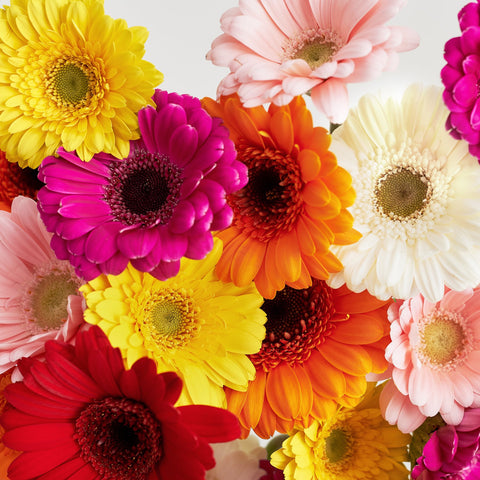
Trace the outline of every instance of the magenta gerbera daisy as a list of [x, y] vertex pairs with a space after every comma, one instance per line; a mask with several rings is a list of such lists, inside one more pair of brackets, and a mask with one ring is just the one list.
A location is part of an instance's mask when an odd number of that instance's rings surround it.
[[247, 181], [247, 168], [237, 160], [234, 145], [220, 119], [213, 118], [202, 108], [198, 99], [189, 96], [157, 90], [153, 98], [157, 108], [147, 107], [139, 112], [140, 140], [132, 141], [129, 156], [122, 160], [107, 154], [96, 154], [89, 163], [82, 162], [74, 153], [59, 149], [58, 157], [47, 157], [40, 167], [39, 178], [46, 184], [38, 194], [40, 214], [49, 232], [53, 232], [52, 247], [60, 259], [69, 259], [79, 275], [88, 281], [102, 274], [120, 274], [130, 261], [137, 270], [149, 273], [162, 280], [174, 276], [178, 271], [181, 257], [201, 259], [213, 248], [212, 231], [224, 229], [231, 224], [232, 213], [225, 196], [243, 187]]
[[227, 10], [221, 18], [221, 27], [224, 33], [215, 39], [207, 56], [214, 64], [230, 68], [230, 73], [218, 86], [218, 95], [237, 93], [246, 107], [254, 107], [269, 102], [279, 105], [286, 105], [297, 95], [310, 92], [314, 104], [331, 122], [340, 123], [345, 119], [348, 109], [347, 83], [369, 80], [377, 76], [383, 71], [395, 68], [398, 62], [398, 52], [410, 50], [418, 46], [418, 35], [407, 28], [384, 25], [387, 21], [394, 17], [405, 2], [401, 0], [287, 0], [241, 0], [239, 6]]
[[46, 344], [46, 363], [28, 359], [19, 365], [25, 380], [8, 386], [5, 393], [10, 406], [0, 420], [6, 431], [4, 437], [5, 445], [23, 452], [10, 466], [8, 473], [11, 480], [30, 480], [44, 478], [93, 480], [98, 479], [125, 480], [201, 480], [205, 478], [205, 471], [215, 464], [210, 442], [227, 442], [239, 437], [240, 431], [237, 419], [227, 411], [214, 407], [199, 405], [174, 408], [182, 387], [181, 379], [172, 372], [157, 374], [154, 362], [147, 358], [139, 359], [129, 371], [124, 369], [120, 351], [111, 347], [106, 337], [97, 326], [79, 334], [75, 346], [53, 341]]
[[454, 425], [461, 423], [466, 407], [480, 407], [480, 287], [459, 292], [446, 289], [445, 295], [439, 302], [431, 303], [420, 294], [405, 301], [394, 302], [389, 308], [388, 315], [391, 325], [391, 342], [386, 348], [385, 357], [392, 365], [392, 379], [382, 392], [381, 399], [381, 407], [386, 419], [391, 423], [396, 423], [401, 431], [410, 432], [417, 428], [427, 417], [431, 417], [439, 413], [446, 423]]
[[[58, 260], [49, 245], [51, 235], [46, 230], [40, 218], [35, 200], [20, 196], [13, 199], [10, 212], [0, 210], [0, 373], [15, 367], [19, 358], [43, 355], [45, 342], [54, 339], [65, 341], [72, 341], [79, 328], [84, 325], [82, 304], [83, 298], [79, 290], [81, 283], [69, 262]], [[13, 373], [14, 381], [19, 377], [16, 368]]]
[[480, 158], [480, 100], [479, 96], [480, 68], [480, 5], [478, 1], [465, 5], [459, 12], [458, 17], [461, 30], [461, 36], [450, 39], [445, 45], [444, 57], [447, 64], [441, 71], [441, 76], [445, 89], [443, 96], [446, 105], [451, 112], [447, 118], [446, 127], [455, 138], [467, 140], [471, 154]]

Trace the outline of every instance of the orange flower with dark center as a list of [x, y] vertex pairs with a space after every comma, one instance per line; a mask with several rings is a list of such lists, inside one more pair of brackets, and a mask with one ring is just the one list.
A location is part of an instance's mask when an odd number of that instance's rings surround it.
[[11, 204], [14, 198], [20, 195], [36, 199], [36, 194], [43, 184], [37, 179], [37, 171], [28, 167], [22, 169], [15, 163], [9, 162], [4, 152], [0, 150], [0, 209], [10, 211]]
[[353, 219], [347, 209], [354, 201], [355, 196], [349, 173], [338, 165], [335, 156], [328, 149], [331, 139], [327, 131], [320, 127], [313, 127], [312, 118], [301, 97], [297, 97], [288, 105], [281, 107], [271, 105], [268, 112], [262, 107], [243, 108], [237, 96], [221, 97], [219, 103], [207, 98], [203, 100], [203, 106], [212, 115], [222, 118], [236, 146], [238, 159], [248, 167], [249, 182], [243, 189], [228, 196], [227, 200], [234, 213], [232, 225], [217, 234], [224, 241], [224, 253], [217, 266], [217, 273], [223, 281], [231, 281], [241, 287], [253, 281], [264, 298], [270, 299], [287, 285], [297, 289], [308, 288], [312, 283], [312, 278], [327, 279], [330, 273], [341, 270], [342, 264], [330, 251], [331, 244], [340, 245], [354, 243], [361, 235], [352, 229]]
[[380, 301], [366, 292], [354, 293], [345, 288], [332, 289], [323, 281], [313, 279], [313, 285], [307, 289], [294, 289], [287, 286], [271, 300], [266, 300], [262, 308], [267, 313], [266, 334], [260, 352], [249, 357], [256, 368], [256, 379], [250, 383], [246, 392], [242, 392], [226, 389], [228, 407], [241, 421], [243, 437], [247, 436], [251, 427], [261, 438], [268, 438], [276, 432], [288, 433], [295, 427], [308, 427], [314, 419], [323, 420], [334, 414], [338, 406], [353, 407], [359, 402], [366, 389], [366, 374], [372, 372], [381, 373], [388, 367], [383, 352], [389, 340], [389, 325], [386, 312], [390, 302]]

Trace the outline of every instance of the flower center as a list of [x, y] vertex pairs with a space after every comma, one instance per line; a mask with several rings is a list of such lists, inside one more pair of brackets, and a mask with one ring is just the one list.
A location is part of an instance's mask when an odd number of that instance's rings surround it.
[[157, 356], [172, 349], [181, 348], [197, 335], [202, 323], [199, 315], [200, 309], [193, 301], [190, 294], [184, 289], [176, 289], [172, 288], [153, 292], [132, 305], [132, 314], [137, 320], [137, 329], [144, 339], [144, 345], [146, 349], [152, 352]]
[[31, 330], [36, 333], [57, 329], [61, 327], [68, 317], [68, 312], [67, 308], [69, 295], [79, 295], [80, 281], [73, 271], [72, 267], [66, 262], [57, 261], [50, 266], [38, 269], [34, 274], [32, 280], [26, 288], [23, 297], [23, 308], [27, 326]]
[[351, 449], [351, 439], [349, 435], [342, 429], [336, 428], [331, 431], [329, 436], [325, 440], [325, 455], [330, 462], [333, 463], [339, 462], [343, 460], [348, 457]]
[[151, 410], [142, 403], [126, 398], [107, 397], [89, 404], [81, 413], [76, 420], [74, 438], [80, 446], [80, 454], [84, 461], [90, 464], [99, 477], [115, 480], [140, 480], [146, 478], [163, 456], [161, 425]]
[[431, 368], [440, 369], [452, 369], [464, 361], [466, 357], [473, 347], [471, 339], [473, 336], [462, 317], [458, 313], [438, 311], [419, 321], [419, 335], [420, 341], [417, 349], [417, 353], [422, 363], [428, 364]]
[[294, 227], [299, 216], [303, 210], [303, 205], [300, 194], [302, 185], [300, 170], [296, 161], [289, 155], [279, 151], [271, 149], [260, 150], [254, 147], [245, 147], [241, 145], [237, 147], [238, 157], [248, 168], [249, 182], [244, 188], [237, 192], [228, 196], [228, 200], [234, 212], [233, 225], [260, 241], [267, 242], [283, 233], [289, 231]]
[[303, 59], [310, 67], [313, 70], [330, 61], [341, 47], [341, 43], [338, 37], [335, 33], [318, 29], [308, 29], [298, 34], [286, 42], [283, 47], [283, 54], [282, 56], [284, 60], [297, 59]]
[[431, 195], [429, 188], [429, 181], [423, 174], [408, 168], [402, 167], [398, 168], [389, 169], [383, 176], [379, 178], [375, 190], [377, 208], [384, 214], [392, 218], [402, 218], [414, 215], [421, 215]]
[[332, 297], [332, 292], [325, 282], [314, 279], [311, 288], [299, 290], [287, 286], [276, 294], [275, 298], [271, 300], [265, 300], [262, 308], [267, 315], [266, 334], [261, 350], [256, 354], [249, 356], [253, 364], [261, 367], [266, 371], [275, 368], [280, 362], [285, 361], [291, 365], [300, 364], [306, 361], [310, 357], [312, 350], [322, 343], [330, 334], [335, 325], [333, 321], [335, 312]]
[[170, 162], [166, 155], [154, 155], [144, 151], [136, 151], [133, 157], [120, 162], [112, 162], [110, 184], [105, 187], [105, 199], [117, 220], [129, 225], [139, 224], [144, 226], [163, 225], [169, 221], [178, 203], [180, 196], [180, 191], [183, 180], [181, 168]]
[[74, 58], [70, 59], [60, 58], [51, 66], [47, 74], [46, 87], [47, 92], [58, 104], [78, 106], [84, 105], [88, 100], [95, 89], [93, 86], [98, 83], [94, 69], [90, 68], [87, 64], [80, 61]]

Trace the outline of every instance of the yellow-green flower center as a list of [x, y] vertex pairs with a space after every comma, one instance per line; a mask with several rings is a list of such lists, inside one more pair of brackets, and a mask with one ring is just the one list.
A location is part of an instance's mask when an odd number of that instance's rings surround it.
[[182, 308], [177, 304], [169, 302], [157, 303], [152, 309], [150, 318], [153, 325], [159, 334], [170, 336], [176, 334], [181, 329], [183, 321], [183, 315]]
[[331, 60], [336, 50], [336, 46], [334, 42], [325, 42], [314, 40], [308, 43], [307, 43], [296, 52], [294, 58], [302, 59], [306, 61], [312, 70], [317, 68], [327, 62]]
[[45, 331], [57, 329], [61, 327], [68, 317], [68, 297], [71, 295], [78, 295], [79, 280], [73, 275], [69, 268], [61, 268], [55, 267], [48, 271], [35, 274], [31, 283], [25, 291], [24, 298], [24, 311], [29, 327], [37, 331]]
[[400, 167], [387, 171], [377, 182], [375, 193], [377, 208], [384, 214], [392, 218], [404, 218], [421, 214], [427, 203], [430, 196], [429, 182], [423, 173]]
[[349, 455], [351, 448], [351, 440], [349, 435], [342, 429], [336, 428], [331, 431], [329, 436], [325, 440], [325, 454], [328, 459], [330, 463], [336, 463], [346, 459]]

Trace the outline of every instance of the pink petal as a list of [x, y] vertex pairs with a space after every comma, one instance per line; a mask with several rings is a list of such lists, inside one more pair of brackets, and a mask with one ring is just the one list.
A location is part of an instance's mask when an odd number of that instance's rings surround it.
[[170, 159], [178, 166], [182, 167], [190, 162], [197, 149], [198, 143], [198, 135], [196, 130], [191, 125], [180, 125], [173, 133], [170, 139], [169, 146]]
[[410, 374], [408, 386], [408, 394], [412, 403], [418, 406], [423, 406], [428, 402], [434, 390], [433, 380], [430, 371], [426, 368], [413, 368]]
[[443, 419], [447, 424], [452, 425], [458, 425], [462, 421], [464, 414], [464, 409], [461, 405], [454, 401], [453, 407], [446, 412], [441, 409], [440, 413]]
[[144, 257], [150, 253], [157, 246], [160, 235], [157, 228], [140, 228], [138, 229], [120, 232], [116, 238], [116, 245], [122, 254], [127, 258], [132, 259]]
[[457, 371], [451, 378], [453, 386], [455, 401], [461, 405], [466, 408], [471, 406], [474, 400], [474, 396], [472, 384], [467, 378]]
[[473, 289], [468, 289], [461, 292], [450, 290], [446, 293], [440, 302], [440, 307], [451, 312], [463, 310], [465, 304], [473, 295]]
[[85, 245], [85, 256], [88, 261], [95, 263], [103, 263], [113, 256], [118, 251], [117, 242], [117, 236], [122, 228], [122, 224], [118, 222], [109, 222], [98, 226], [89, 233]]
[[325, 114], [329, 121], [333, 123], [342, 123], [345, 119], [348, 112], [348, 92], [346, 86], [342, 81], [332, 78], [331, 78], [312, 89], [311, 93], [311, 97], [314, 104], [321, 112]]
[[193, 226], [195, 219], [195, 210], [191, 203], [185, 200], [179, 203], [176, 208], [168, 225], [170, 231], [175, 234], [181, 234], [186, 232]]

